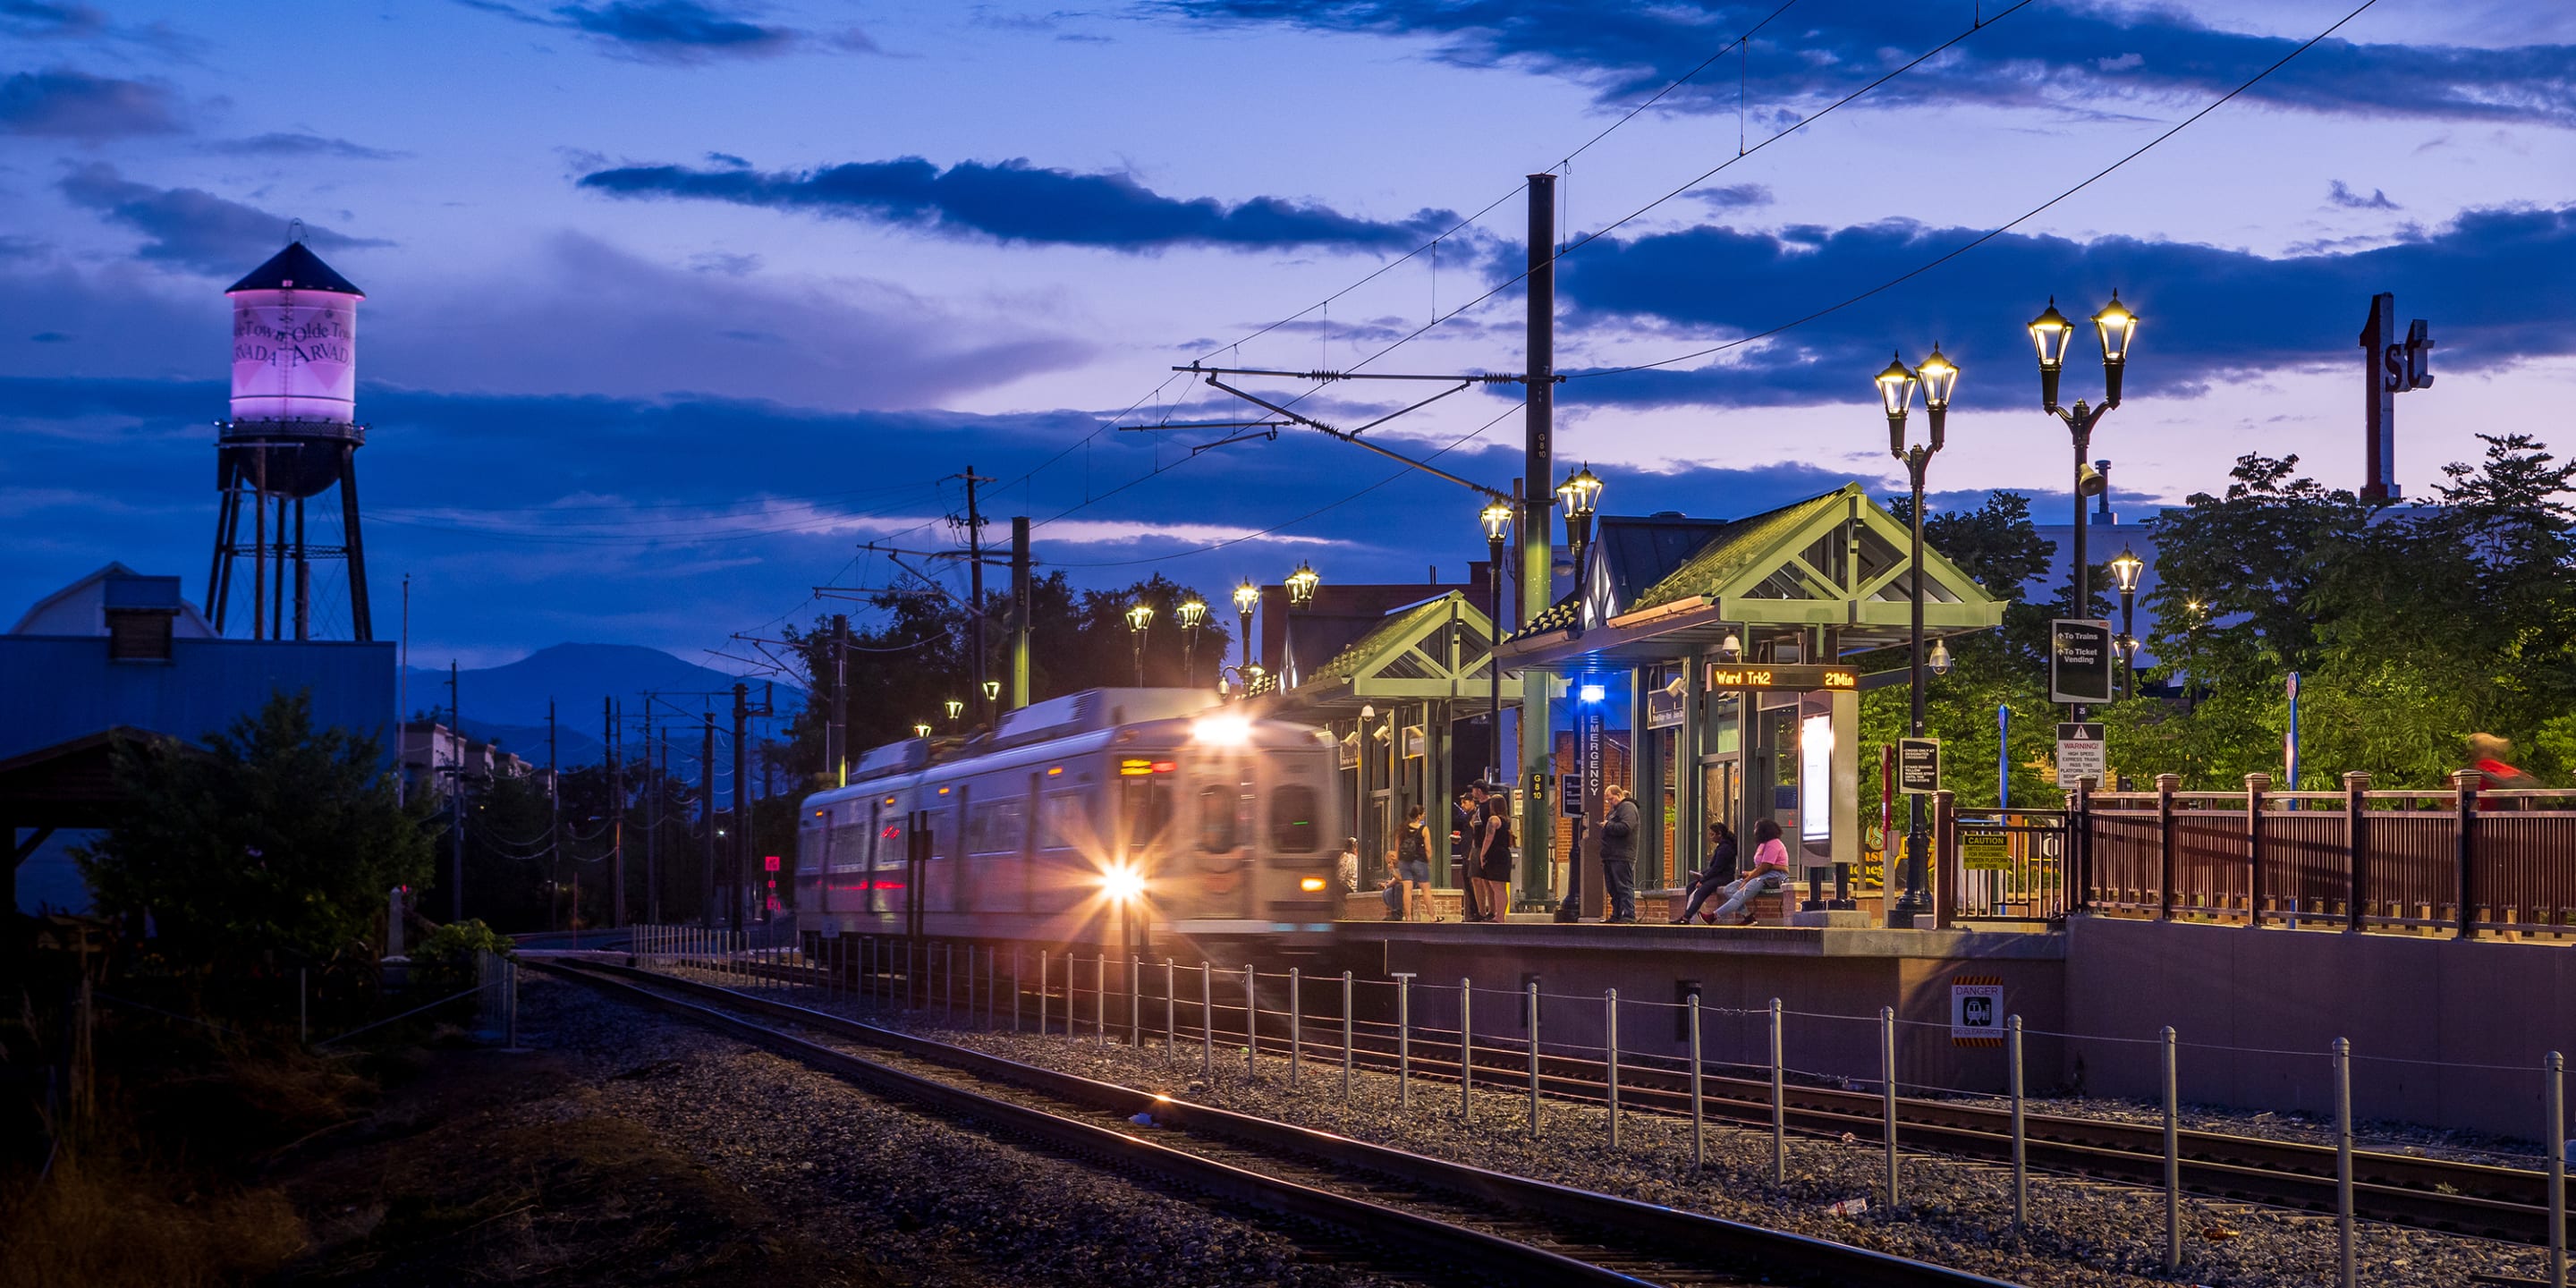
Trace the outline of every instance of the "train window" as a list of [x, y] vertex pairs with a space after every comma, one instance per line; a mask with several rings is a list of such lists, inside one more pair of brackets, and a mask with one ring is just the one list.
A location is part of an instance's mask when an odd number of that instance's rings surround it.
[[1204, 853], [1230, 853], [1240, 845], [1237, 812], [1237, 795], [1233, 789], [1217, 786], [1210, 786], [1199, 789], [1198, 847]]
[[1166, 778], [1129, 778], [1120, 780], [1121, 814], [1121, 834], [1129, 844], [1140, 848], [1155, 842], [1169, 828], [1175, 811], [1170, 780]]
[[1270, 842], [1274, 850], [1289, 853], [1311, 853], [1320, 848], [1319, 801], [1315, 788], [1300, 784], [1284, 784], [1274, 788], [1271, 797]]
[[1064, 792], [1049, 795], [1043, 799], [1041, 811], [1041, 849], [1078, 849], [1092, 839], [1092, 829], [1086, 816], [1085, 799], [1077, 793]]

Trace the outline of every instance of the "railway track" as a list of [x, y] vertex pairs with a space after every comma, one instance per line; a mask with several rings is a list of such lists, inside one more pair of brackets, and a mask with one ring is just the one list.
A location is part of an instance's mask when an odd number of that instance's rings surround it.
[[[2548, 1237], [2547, 1176], [2537, 1171], [2366, 1150], [2354, 1151], [2354, 1211], [2360, 1219], [2541, 1246]], [[2327, 1146], [2202, 1130], [2181, 1130], [2177, 1136], [2182, 1189], [2197, 1196], [2329, 1214], [2337, 1209], [2336, 1151]], [[2025, 1106], [2025, 1150], [2030, 1168], [2157, 1188], [2164, 1183], [2162, 1126], [2032, 1112]], [[1954, 1101], [1900, 1096], [1897, 1139], [1901, 1148], [1997, 1162], [2010, 1160], [2012, 1141], [2007, 1110]], [[1791, 1083], [1783, 1091], [1786, 1130], [1811, 1137], [1877, 1139], [1884, 1133], [1884, 1103], [1879, 1093]], [[1622, 1052], [1619, 1075], [1622, 1109], [1688, 1115], [1686, 1061]], [[1703, 1074], [1703, 1107], [1711, 1119], [1768, 1127], [1772, 1113], [1768, 1078]], [[1566, 1102], [1604, 1102], [1604, 1061], [1541, 1053], [1541, 1094]], [[1475, 1079], [1486, 1087], [1528, 1084], [1526, 1046], [1479, 1034], [1473, 1052]], [[1454, 1083], [1458, 1076], [1456, 1032], [1414, 1028], [1408, 1064], [1414, 1076]], [[1391, 1026], [1361, 1020], [1353, 1057], [1358, 1066], [1389, 1072], [1399, 1064]], [[1306, 1014], [1308, 1033], [1328, 1026], [1329, 1040], [1303, 1040], [1305, 1058], [1339, 1062], [1339, 1016]], [[1284, 1056], [1290, 1040], [1284, 1008], [1260, 1015], [1260, 1046]], [[1241, 1004], [1218, 1001], [1218, 1039], [1241, 1043]], [[1184, 997], [1177, 1022], [1183, 1041], [1197, 1038], [1195, 1000]], [[785, 983], [811, 979], [811, 972], [790, 966], [753, 972]], [[1148, 1017], [1159, 1015], [1161, 998], [1143, 1001]]]
[[[1730, 1285], [1769, 1282], [1884, 1288], [2005, 1288], [2003, 1281], [1795, 1234], [1517, 1177], [1050, 1070], [720, 987], [601, 963], [557, 960], [530, 964], [627, 1000], [655, 1008], [922, 1107], [1216, 1201], [1331, 1230], [1324, 1245], [1345, 1258], [1358, 1248], [1387, 1264], [1449, 1280], [1610, 1284]], [[1151, 1120], [1150, 1134], [1136, 1130], [1139, 1114]]]

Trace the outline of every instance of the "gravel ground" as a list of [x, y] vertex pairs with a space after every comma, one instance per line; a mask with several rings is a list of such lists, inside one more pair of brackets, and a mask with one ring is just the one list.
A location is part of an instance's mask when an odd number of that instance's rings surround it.
[[523, 974], [522, 1026], [528, 1042], [576, 1058], [596, 1097], [558, 1104], [563, 1115], [608, 1114], [639, 1122], [779, 1213], [800, 1235], [825, 1247], [865, 1247], [875, 1264], [902, 1282], [924, 1285], [1112, 1285], [1127, 1288], [1222, 1284], [1316, 1288], [1401, 1282], [1307, 1259], [1292, 1238], [1084, 1166], [935, 1120], [838, 1079], [537, 972]]
[[[902, 1027], [1042, 1065], [1523, 1175], [1845, 1242], [2033, 1285], [2202, 1284], [2217, 1288], [2335, 1284], [2337, 1241], [2333, 1218], [2236, 1204], [2185, 1200], [2182, 1269], [2176, 1278], [2162, 1273], [2163, 1203], [2160, 1192], [2116, 1184], [2033, 1174], [2029, 1189], [2030, 1230], [2017, 1246], [2010, 1228], [2011, 1176], [2003, 1167], [1906, 1153], [1901, 1160], [1903, 1207], [1892, 1216], [1884, 1207], [1884, 1148], [1875, 1141], [1790, 1139], [1787, 1184], [1771, 1184], [1768, 1132], [1711, 1125], [1707, 1135], [1708, 1167], [1693, 1174], [1687, 1123], [1631, 1113], [1622, 1119], [1620, 1147], [1607, 1146], [1605, 1111], [1551, 1102], [1543, 1110], [1541, 1140], [1529, 1139], [1526, 1091], [1478, 1086], [1472, 1123], [1461, 1121], [1456, 1084], [1416, 1081], [1410, 1113], [1399, 1113], [1395, 1078], [1362, 1070], [1344, 1107], [1337, 1064], [1308, 1060], [1300, 1088], [1288, 1087], [1286, 1059], [1264, 1056], [1259, 1080], [1246, 1082], [1243, 1048], [1218, 1046], [1214, 1084], [1201, 1081], [1198, 1049], [1187, 1041], [1171, 1063], [1157, 1044], [1140, 1050], [1055, 1037], [943, 1029], [936, 1010], [911, 1016]], [[2354, 1241], [2360, 1283], [2453, 1288], [2480, 1274], [2543, 1278], [2546, 1264], [2539, 1250], [2363, 1222]], [[2247, 1116], [2200, 1115], [2205, 1125], [2244, 1130]], [[1828, 1213], [1827, 1205], [1865, 1199], [1868, 1211], [1855, 1217]], [[2091, 1100], [2105, 1115], [2134, 1106]], [[2276, 1124], [2284, 1136], [2305, 1125], [2285, 1118]]]

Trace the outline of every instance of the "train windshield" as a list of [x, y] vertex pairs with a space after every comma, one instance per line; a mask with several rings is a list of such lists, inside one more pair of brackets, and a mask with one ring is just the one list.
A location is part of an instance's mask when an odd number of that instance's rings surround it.
[[1173, 790], [1169, 779], [1157, 776], [1150, 778], [1127, 778], [1120, 780], [1120, 834], [1126, 838], [1129, 845], [1140, 850], [1157, 842], [1172, 823], [1175, 810]]
[[1206, 854], [1230, 853], [1240, 846], [1237, 805], [1237, 794], [1233, 789], [1219, 786], [1205, 786], [1198, 790], [1199, 821], [1198, 826], [1198, 848]]
[[1284, 853], [1312, 853], [1320, 847], [1319, 796], [1314, 787], [1298, 784], [1284, 784], [1274, 788], [1271, 796], [1270, 837], [1272, 849]]

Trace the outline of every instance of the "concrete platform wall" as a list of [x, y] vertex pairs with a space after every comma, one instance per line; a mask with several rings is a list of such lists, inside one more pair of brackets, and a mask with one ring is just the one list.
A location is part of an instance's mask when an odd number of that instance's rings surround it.
[[[2070, 1030], [2109, 1038], [2153, 1040], [2165, 1024], [2179, 1032], [2181, 1095], [2186, 1101], [2329, 1115], [2334, 1107], [2329, 1047], [2337, 1036], [2352, 1040], [2355, 1110], [2363, 1119], [2387, 1119], [2530, 1138], [2541, 1136], [2539, 1066], [2546, 1050], [2576, 1051], [2576, 953], [2559, 946], [2078, 918], [2067, 931], [2064, 995]], [[2065, 1077], [2091, 1091], [2146, 1099], [2159, 1095], [2153, 1045], [2076, 1040], [2065, 1047]]]

